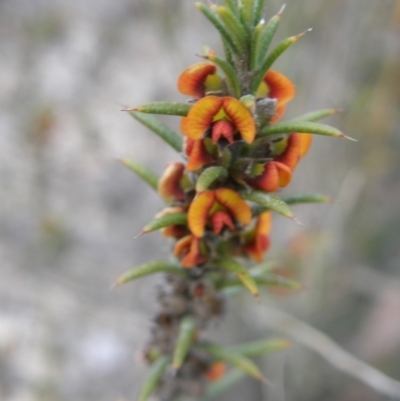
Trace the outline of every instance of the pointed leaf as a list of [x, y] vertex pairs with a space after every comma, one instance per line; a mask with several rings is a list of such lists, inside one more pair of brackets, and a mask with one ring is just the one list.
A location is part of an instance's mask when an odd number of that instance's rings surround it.
[[169, 363], [169, 359], [166, 355], [157, 359], [151, 366], [150, 374], [149, 375], [143, 384], [140, 391], [137, 401], [147, 401], [151, 395], [157, 387]]
[[170, 115], [179, 116], [187, 116], [188, 113], [191, 107], [191, 104], [186, 103], [163, 101], [156, 102], [152, 102], [141, 105], [135, 108], [129, 108], [125, 111], [134, 112], [138, 112], [150, 114]]
[[236, 48], [241, 55], [246, 52], [247, 45], [247, 41], [248, 37], [247, 33], [237, 18], [228, 8], [221, 6], [217, 7], [217, 12], [219, 17], [222, 21], [234, 43]]
[[121, 163], [123, 164], [136, 174], [156, 191], [158, 191], [158, 185], [159, 177], [154, 173], [146, 167], [130, 159], [120, 159]]
[[197, 192], [201, 192], [209, 188], [211, 184], [215, 181], [220, 178], [224, 179], [228, 177], [228, 172], [224, 167], [218, 166], [211, 166], [213, 167], [206, 168], [201, 174], [197, 180], [196, 186], [196, 190]]
[[227, 373], [223, 378], [216, 382], [209, 384], [207, 388], [205, 397], [201, 398], [200, 401], [210, 401], [216, 398], [229, 389], [245, 377], [245, 373], [239, 369], [233, 369]]
[[224, 0], [225, 5], [232, 11], [232, 13], [238, 17], [239, 15], [239, 13], [236, 0]]
[[233, 54], [238, 54], [238, 50], [231, 37], [229, 32], [225, 26], [220, 19], [217, 13], [209, 8], [203, 3], [195, 3], [196, 6], [205, 16], [215, 27], [220, 33], [222, 37], [224, 42], [228, 47], [230, 52], [235, 53]]
[[[255, 282], [258, 286], [265, 286], [285, 288], [295, 290], [299, 290], [304, 288], [303, 285], [293, 280], [288, 279], [284, 277], [269, 273], [271, 274], [266, 274], [262, 276], [255, 276], [257, 277], [252, 276]], [[238, 279], [227, 279], [217, 287], [220, 289], [224, 289], [238, 287], [242, 286]]]
[[255, 94], [264, 77], [267, 72], [278, 57], [301, 37], [306, 33], [304, 32], [300, 34], [286, 39], [279, 43], [271, 52], [265, 59], [260, 67], [258, 72], [252, 81], [252, 90]]
[[235, 70], [230, 63], [215, 55], [211, 55], [206, 57], [205, 58], [215, 63], [221, 68], [225, 75], [228, 88], [231, 92], [234, 97], [240, 97], [240, 83]]
[[287, 195], [282, 197], [282, 200], [286, 202], [288, 204], [309, 203], [332, 203], [333, 199], [325, 195], [320, 194], [316, 193], [302, 193], [304, 194]]
[[129, 112], [133, 117], [151, 130], [177, 151], [180, 152], [182, 151], [182, 137], [177, 133], [165, 124], [158, 119], [157, 117], [150, 115], [138, 112], [133, 112]]
[[140, 235], [144, 234], [164, 228], [173, 225], [187, 225], [187, 213], [169, 213], [155, 219], [146, 225], [143, 229]]
[[197, 345], [202, 349], [206, 351], [213, 357], [217, 360], [224, 361], [241, 370], [252, 377], [265, 382], [266, 380], [257, 365], [251, 360], [245, 356], [239, 353], [230, 350], [224, 347], [212, 344], [203, 344], [205, 343]]
[[271, 135], [286, 133], [309, 133], [323, 135], [328, 136], [339, 137], [347, 139], [353, 139], [344, 135], [342, 132], [335, 128], [327, 125], [313, 122], [290, 120], [292, 121], [281, 122], [273, 124], [266, 126], [259, 131], [258, 136], [261, 137]]
[[257, 38], [254, 43], [252, 51], [251, 59], [251, 63], [252, 69], [255, 69], [262, 64], [263, 60], [265, 59], [270, 45], [279, 25], [281, 20], [281, 16], [285, 7], [284, 5], [277, 15], [273, 16], [268, 22], [267, 24], [261, 23], [256, 27], [257, 34]]
[[318, 110], [304, 114], [290, 121], [303, 121], [314, 122], [325, 118], [336, 114], [340, 113], [340, 109], [321, 109], [323, 110]]
[[182, 269], [174, 264], [167, 263], [164, 261], [154, 261], [152, 262], [146, 263], [138, 266], [126, 272], [119, 277], [114, 286], [118, 286], [142, 277], [153, 274], [158, 273], [168, 273], [177, 274], [182, 276], [186, 276], [186, 272]]
[[173, 360], [172, 365], [175, 370], [177, 370], [181, 367], [185, 360], [189, 350], [193, 342], [194, 335], [196, 327], [196, 321], [191, 317], [186, 317], [182, 319], [180, 324], [179, 331], [176, 344], [173, 355]]
[[215, 266], [227, 270], [235, 274], [242, 283], [258, 300], [259, 294], [258, 290], [257, 285], [253, 277], [252, 278], [247, 269], [234, 260], [219, 260], [212, 264]]
[[263, 16], [264, 9], [265, 5], [265, 0], [254, 0], [253, 13], [253, 20], [252, 25], [255, 26], [259, 23]]
[[240, 10], [240, 19], [242, 23], [246, 25], [250, 32], [252, 27], [253, 29], [253, 14], [254, 0], [242, 0], [241, 2], [239, 12]]
[[295, 218], [294, 214], [286, 203], [281, 199], [275, 195], [270, 194], [259, 190], [248, 191], [242, 190], [244, 191], [240, 191], [241, 196], [246, 200], [256, 203], [260, 205], [264, 208], [263, 211], [270, 210], [274, 211], [277, 213], [289, 218], [293, 219]]
[[268, 273], [278, 265], [275, 261], [266, 261], [261, 263], [260, 263], [250, 268], [249, 271], [252, 277], [256, 278], [257, 277], [261, 277], [266, 273]]
[[292, 343], [289, 340], [281, 338], [274, 338], [268, 339], [260, 340], [238, 345], [230, 348], [233, 351], [248, 357], [257, 357], [263, 354], [281, 351], [286, 349], [290, 347]]

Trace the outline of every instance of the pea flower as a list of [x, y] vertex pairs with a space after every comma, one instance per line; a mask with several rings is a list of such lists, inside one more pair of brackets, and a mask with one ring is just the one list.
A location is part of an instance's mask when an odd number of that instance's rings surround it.
[[232, 231], [235, 227], [235, 221], [247, 226], [251, 220], [251, 209], [238, 193], [228, 188], [220, 188], [215, 190], [208, 190], [201, 193], [194, 199], [189, 208], [188, 215], [188, 226], [193, 235], [199, 238], [203, 237], [205, 232], [206, 226], [210, 226], [214, 234], [219, 234], [226, 226]]

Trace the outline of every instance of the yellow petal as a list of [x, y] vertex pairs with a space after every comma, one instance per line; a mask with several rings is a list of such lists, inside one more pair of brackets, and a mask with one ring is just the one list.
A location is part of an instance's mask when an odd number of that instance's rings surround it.
[[227, 115], [232, 121], [236, 127], [243, 139], [248, 143], [253, 143], [256, 133], [256, 127], [252, 116], [248, 109], [238, 100], [234, 98], [230, 97], [223, 97], [223, 107]]
[[248, 205], [241, 197], [238, 193], [230, 189], [226, 188], [220, 188], [215, 190], [215, 194], [216, 200], [230, 212], [236, 220], [245, 225], [248, 225], [250, 222], [252, 217], [250, 208]]
[[220, 110], [223, 102], [222, 98], [214, 96], [206, 96], [194, 104], [191, 108], [186, 118], [184, 117], [181, 122], [181, 130], [184, 135], [192, 139], [201, 139], [212, 122], [214, 117]]
[[205, 228], [207, 221], [209, 212], [213, 205], [215, 201], [215, 191], [204, 191], [197, 196], [190, 205], [188, 213], [188, 224], [189, 228], [193, 234], [197, 237], [203, 237]]

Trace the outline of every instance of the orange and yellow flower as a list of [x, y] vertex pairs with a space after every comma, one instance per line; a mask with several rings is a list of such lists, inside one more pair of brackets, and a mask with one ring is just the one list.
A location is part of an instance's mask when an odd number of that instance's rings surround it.
[[208, 136], [212, 139], [213, 143], [217, 143], [222, 137], [230, 143], [233, 143], [237, 134], [248, 143], [252, 143], [256, 134], [256, 127], [252, 116], [249, 110], [238, 100], [232, 97], [228, 97], [206, 96], [194, 104], [190, 110], [187, 116], [182, 118], [181, 123], [181, 130], [184, 135], [194, 140], [198, 140]]
[[268, 211], [261, 214], [258, 218], [255, 226], [253, 230], [251, 230], [248, 236], [247, 241], [242, 250], [251, 257], [257, 262], [261, 262], [265, 253], [269, 248], [270, 242], [268, 234], [270, 233], [271, 227], [271, 213]]
[[290, 168], [285, 164], [281, 162], [275, 161], [270, 161], [264, 164], [262, 173], [257, 176], [253, 178], [246, 178], [245, 180], [251, 187], [262, 190], [268, 192], [276, 192], [279, 188], [284, 187], [289, 184], [291, 180], [292, 172]]
[[167, 165], [167, 167], [164, 172], [159, 181], [158, 186], [158, 191], [161, 197], [167, 202], [182, 201], [185, 199], [185, 194], [182, 188], [181, 183], [185, 167], [182, 163], [178, 162], [174, 162]]
[[292, 133], [288, 138], [286, 147], [282, 153], [278, 156], [273, 159], [279, 162], [284, 164], [287, 166], [293, 171], [297, 165], [299, 161], [308, 151], [311, 145], [312, 141], [312, 134], [296, 133]]
[[193, 235], [199, 238], [203, 237], [207, 224], [215, 234], [219, 234], [226, 227], [232, 230], [235, 228], [235, 221], [247, 226], [251, 220], [251, 209], [238, 193], [228, 188], [220, 188], [215, 190], [208, 190], [199, 194], [190, 205], [188, 213], [188, 226]]
[[184, 152], [188, 158], [188, 162], [186, 166], [186, 171], [194, 171], [198, 170], [204, 166], [210, 164], [216, 161], [210, 153], [209, 153], [205, 144], [205, 141], [201, 139], [195, 140], [188, 138], [186, 138], [184, 145]]
[[205, 96], [207, 92], [222, 90], [222, 79], [217, 74], [217, 68], [215, 64], [208, 62], [201, 62], [193, 65], [184, 70], [180, 76], [177, 83], [178, 89], [182, 94], [194, 97], [195, 98], [201, 98]]
[[256, 98], [263, 98], [267, 97], [272, 98], [277, 100], [277, 107], [275, 115], [270, 122], [272, 123], [276, 122], [281, 118], [285, 111], [287, 103], [292, 100], [295, 95], [295, 87], [291, 81], [284, 75], [276, 71], [269, 70], [266, 74], [256, 93]]
[[219, 380], [225, 375], [226, 369], [226, 364], [221, 361], [217, 361], [213, 363], [205, 374], [206, 379], [211, 382], [214, 382]]
[[190, 234], [177, 241], [174, 247], [174, 256], [180, 259], [181, 265], [185, 268], [189, 268], [200, 265], [206, 262], [207, 258], [201, 243], [201, 239]]

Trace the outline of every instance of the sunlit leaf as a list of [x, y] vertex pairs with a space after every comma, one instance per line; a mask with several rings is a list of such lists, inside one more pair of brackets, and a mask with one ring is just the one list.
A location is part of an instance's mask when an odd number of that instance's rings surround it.
[[131, 111], [130, 115], [154, 132], [156, 134], [168, 144], [177, 151], [180, 152], [182, 151], [182, 136], [177, 133], [161, 121], [155, 116], [139, 112], [135, 112]]
[[177, 274], [182, 276], [186, 276], [186, 271], [179, 267], [173, 264], [162, 261], [153, 261], [138, 266], [126, 272], [119, 277], [114, 286], [118, 286], [137, 279], [146, 276], [157, 273], [170, 273]]
[[147, 377], [142, 385], [137, 401], [147, 401], [151, 395], [157, 387], [167, 367], [169, 362], [169, 358], [167, 356], [163, 356], [158, 359], [151, 365], [150, 372], [149, 376]]
[[196, 321], [191, 317], [186, 317], [181, 320], [179, 330], [175, 347], [173, 355], [172, 365], [175, 370], [177, 370], [181, 367], [185, 360], [189, 350], [192, 344], [195, 331], [196, 327]]
[[146, 167], [130, 159], [120, 159], [121, 163], [123, 164], [136, 174], [144, 181], [156, 191], [158, 192], [158, 185], [159, 177], [153, 172]]

